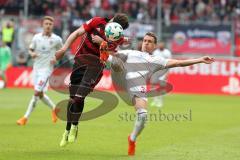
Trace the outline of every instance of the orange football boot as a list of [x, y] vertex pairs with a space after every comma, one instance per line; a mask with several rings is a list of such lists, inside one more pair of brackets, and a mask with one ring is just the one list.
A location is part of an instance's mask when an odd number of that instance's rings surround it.
[[52, 122], [54, 123], [58, 122], [57, 121], [56, 109], [53, 109], [52, 112]]
[[27, 118], [24, 117], [20, 118], [18, 121], [17, 119], [17, 124], [22, 126], [26, 124], [27, 122]]
[[134, 156], [135, 154], [135, 141], [132, 141], [130, 138], [130, 134], [128, 137], [128, 155], [130, 156]]

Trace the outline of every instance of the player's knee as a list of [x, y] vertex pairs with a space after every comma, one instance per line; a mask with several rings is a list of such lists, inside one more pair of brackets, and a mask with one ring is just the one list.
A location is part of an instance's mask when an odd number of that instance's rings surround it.
[[72, 105], [70, 110], [75, 113], [78, 113], [83, 111], [84, 104], [84, 100], [85, 98], [84, 97], [80, 97], [74, 96], [74, 98], [72, 100]]
[[74, 96], [73, 99], [74, 103], [79, 104], [85, 103], [84, 102], [85, 97]]

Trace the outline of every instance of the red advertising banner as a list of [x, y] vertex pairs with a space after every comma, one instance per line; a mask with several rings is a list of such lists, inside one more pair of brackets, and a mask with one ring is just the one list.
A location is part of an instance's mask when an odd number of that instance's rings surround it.
[[172, 52], [177, 53], [177, 54], [182, 53], [187, 54], [185, 53], [198, 54], [213, 54], [230, 55], [231, 53], [231, 26], [229, 25], [216, 25], [218, 26], [210, 25], [205, 25], [201, 24], [197, 25], [191, 24], [189, 25], [172, 25], [171, 29], [173, 34], [171, 46]]
[[[6, 73], [8, 81], [7, 83], [7, 87], [12, 88], [33, 88], [33, 75], [32, 68], [28, 67], [12, 67], [8, 69]], [[96, 87], [97, 89], [102, 90], [114, 90], [112, 83], [110, 71], [106, 70], [104, 71], [104, 75], [101, 80]], [[59, 78], [56, 75], [55, 74], [55, 79]], [[68, 81], [69, 83], [69, 80], [63, 80], [67, 82]], [[69, 78], [69, 76], [66, 76], [66, 78]], [[58, 82], [58, 80], [54, 81], [57, 82]], [[60, 78], [62, 78], [61, 76]], [[57, 85], [56, 83], [55, 85]]]
[[33, 79], [32, 68], [26, 67], [11, 67], [6, 71], [7, 81], [7, 87], [22, 88], [31, 88], [33, 85]]
[[[170, 70], [169, 75], [168, 82], [173, 85], [173, 93], [182, 93], [205, 94], [215, 94], [236, 95], [240, 96], [240, 62], [236, 60], [229, 60], [218, 59], [214, 63], [210, 65], [202, 64], [195, 65], [190, 67], [180, 68], [174, 68]], [[33, 76], [31, 68], [24, 68], [26, 67], [20, 68], [12, 67], [7, 70], [8, 83], [8, 87], [23, 88], [27, 88], [32, 87], [32, 76]], [[104, 75], [99, 83], [96, 88], [100, 90], [106, 90], [113, 91], [114, 89], [112, 83], [111, 74], [109, 70], [104, 71]]]
[[240, 62], [236, 60], [223, 60], [219, 59], [210, 65], [200, 64], [183, 68], [175, 68], [170, 70], [170, 75], [168, 81], [170, 83], [173, 85], [173, 92], [182, 93], [187, 93], [210, 94], [223, 94], [236, 95], [240, 95]]

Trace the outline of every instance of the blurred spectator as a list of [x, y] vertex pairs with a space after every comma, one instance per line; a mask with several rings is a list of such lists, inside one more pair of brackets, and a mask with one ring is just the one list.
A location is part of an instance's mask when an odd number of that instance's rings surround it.
[[3, 9], [6, 14], [16, 15], [19, 14], [20, 11], [23, 10], [24, 2], [23, 0], [2, 0], [0, 3], [1, 3], [0, 6], [0, 10]]
[[[129, 15], [129, 19], [133, 21], [137, 21], [141, 23], [150, 24], [155, 24], [151, 22], [156, 22], [157, 16], [157, 12], [158, 0], [42, 0], [44, 1], [36, 0], [29, 0], [28, 13], [29, 19], [46, 15], [55, 16], [55, 32], [59, 35], [66, 38], [69, 34], [69, 31], [74, 30], [81, 25], [81, 24], [95, 16], [101, 16], [110, 18], [112, 16], [117, 12], [123, 12]], [[236, 50], [238, 47], [240, 57], [240, 9], [240, 0], [162, 0], [162, 10], [161, 14], [162, 18], [162, 24], [168, 27], [163, 27], [165, 30], [171, 28], [169, 26], [175, 22], [180, 23], [205, 23], [209, 22], [212, 24], [228, 23], [234, 19], [235, 23], [234, 27], [235, 27], [236, 39], [239, 43], [236, 43]], [[24, 9], [24, 0], [0, 0], [0, 17], [5, 14], [10, 15], [20, 15]], [[14, 30], [13, 21], [4, 26], [0, 26], [2, 34], [1, 38], [7, 45], [11, 47], [14, 39]], [[22, 54], [15, 54], [18, 65], [22, 66], [26, 66], [25, 60], [29, 59]], [[19, 46], [14, 47], [18, 48]]]
[[5, 44], [11, 48], [12, 46], [12, 44], [14, 40], [14, 30], [15, 32], [13, 21], [8, 21], [5, 26], [2, 27], [2, 40]]
[[[56, 11], [61, 9], [61, 14], [66, 14], [67, 11], [72, 16], [78, 17], [82, 19], [88, 19], [96, 15], [103, 16], [110, 16], [117, 12], [123, 12], [128, 14], [130, 19], [136, 19], [141, 21], [148, 22], [157, 18], [157, 5], [158, 0], [47, 0], [43, 1], [35, 0], [29, 0], [29, 14], [37, 16], [46, 15], [55, 15]], [[235, 10], [240, 8], [240, 0], [162, 0], [162, 17], [164, 21], [164, 24], [168, 25], [171, 23], [176, 22], [186, 23], [194, 21], [198, 22], [209, 21], [216, 23], [230, 21]], [[14, 11], [19, 14], [19, 10], [23, 10], [23, 1], [7, 0], [4, 5], [0, 6], [0, 7], [8, 11], [5, 12]], [[70, 20], [73, 17], [69, 17]]]

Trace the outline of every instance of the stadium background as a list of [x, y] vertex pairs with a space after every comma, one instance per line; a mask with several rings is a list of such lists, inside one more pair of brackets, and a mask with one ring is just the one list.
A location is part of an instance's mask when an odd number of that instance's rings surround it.
[[[131, 22], [130, 28], [124, 33], [133, 39], [132, 45], [126, 47], [136, 49], [139, 45], [139, 41], [147, 31], [152, 31], [158, 33], [158, 37], [166, 43], [166, 47], [171, 50], [175, 58], [185, 58], [196, 57], [202, 55], [211, 55], [217, 58], [216, 63], [209, 66], [199, 65], [182, 69], [172, 69], [170, 73], [169, 81], [175, 84], [173, 92], [192, 93], [239, 94], [240, 90], [239, 76], [240, 74], [240, 66], [237, 60], [240, 55], [240, 3], [236, 0], [200, 0], [196, 1], [190, 0], [174, 0], [176, 1], [166, 0], [161, 1], [153, 0], [134, 0], [130, 1], [102, 0], [54, 0], [38, 1], [30, 0], [20, 1], [9, 0], [5, 1], [1, 1], [0, 14], [2, 28], [7, 23], [11, 23], [14, 28], [15, 34], [12, 48], [13, 60], [14, 66], [18, 66], [22, 69], [12, 68], [7, 73], [9, 78], [8, 87], [27, 87], [31, 86], [31, 71], [22, 68], [25, 66], [31, 66], [32, 62], [27, 52], [28, 46], [33, 34], [40, 31], [41, 23], [41, 16], [46, 15], [51, 15], [55, 17], [55, 33], [61, 36], [65, 40], [69, 34], [87, 20], [96, 15], [100, 16], [111, 17], [117, 12], [123, 12], [128, 14]], [[74, 45], [64, 60], [71, 59], [77, 46]], [[185, 83], [185, 79], [192, 79], [191, 83]], [[206, 82], [219, 82], [213, 83], [210, 87]], [[104, 89], [109, 89], [108, 86], [99, 86]], [[110, 79], [106, 74], [104, 79]]]
[[[28, 45], [33, 35], [40, 31], [42, 15], [52, 15], [56, 20], [54, 32], [59, 35], [65, 40], [69, 34], [87, 20], [96, 15], [110, 17], [117, 12], [123, 12], [128, 14], [131, 22], [130, 27], [124, 34], [133, 38], [133, 43], [128, 48], [137, 49], [141, 38], [148, 30], [158, 33], [159, 38], [165, 42], [167, 47], [172, 51], [174, 58], [187, 58], [198, 57], [202, 55], [210, 55], [216, 57], [216, 62], [210, 65], [196, 65], [191, 67], [171, 69], [168, 81], [173, 85], [173, 91], [165, 98], [163, 112], [172, 113], [185, 113], [191, 109], [193, 113], [193, 121], [184, 123], [172, 122], [149, 123], [140, 140], [137, 159], [188, 159], [195, 160], [199, 159], [212, 160], [239, 159], [239, 136], [240, 132], [239, 125], [240, 65], [240, 2], [235, 0], [99, 0], [0, 0], [0, 32], [9, 21], [14, 29], [14, 40], [11, 48], [13, 65], [7, 71], [8, 80], [7, 89], [0, 89], [0, 159], [107, 159], [125, 159], [126, 144], [124, 140], [133, 123], [123, 123], [118, 117], [120, 113], [131, 112], [131, 109], [122, 107], [126, 104], [120, 100], [119, 108], [107, 115], [92, 121], [81, 123], [81, 130], [78, 143], [62, 151], [57, 148], [65, 123], [60, 123], [53, 127], [50, 123], [50, 116], [47, 109], [41, 105], [34, 113], [28, 126], [19, 129], [15, 122], [23, 113], [32, 94], [32, 61], [27, 52]], [[107, 69], [104, 76], [98, 86], [100, 90], [112, 90], [111, 78]], [[50, 89], [49, 94], [55, 102], [66, 99], [67, 95], [60, 95]], [[87, 105], [90, 109], [100, 102], [90, 98]], [[73, 46], [64, 59], [72, 59], [75, 47]], [[150, 112], [157, 112], [156, 108], [149, 108]]]

